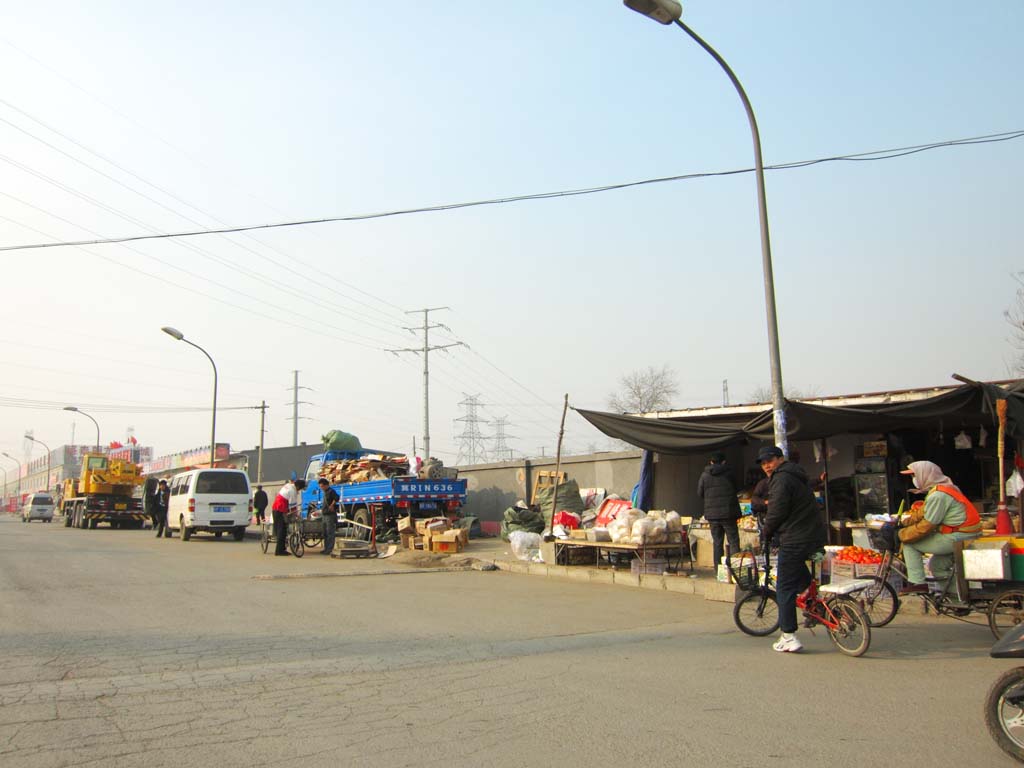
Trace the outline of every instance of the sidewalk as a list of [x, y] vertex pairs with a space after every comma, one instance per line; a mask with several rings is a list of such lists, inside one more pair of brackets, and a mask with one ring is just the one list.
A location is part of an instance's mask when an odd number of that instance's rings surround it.
[[487, 539], [472, 539], [463, 554], [495, 565], [499, 570], [530, 575], [563, 578], [571, 580], [674, 592], [703, 597], [707, 600], [734, 603], [736, 598], [736, 585], [718, 582], [712, 569], [695, 567], [691, 573], [688, 564], [682, 564], [680, 574], [652, 575], [633, 575], [628, 568], [616, 568], [581, 565], [564, 566], [518, 561], [512, 554], [509, 543], [499, 538]]

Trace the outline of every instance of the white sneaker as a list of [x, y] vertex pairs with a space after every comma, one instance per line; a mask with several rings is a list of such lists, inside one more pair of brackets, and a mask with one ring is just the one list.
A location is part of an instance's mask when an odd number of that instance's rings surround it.
[[804, 648], [794, 633], [782, 633], [781, 637], [772, 646], [773, 650], [780, 652], [798, 652]]

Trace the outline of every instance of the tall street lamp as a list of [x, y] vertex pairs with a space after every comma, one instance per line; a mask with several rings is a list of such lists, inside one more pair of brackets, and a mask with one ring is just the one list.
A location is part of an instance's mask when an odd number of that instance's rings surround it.
[[62, 410], [78, 413], [92, 420], [96, 428], [96, 452], [100, 452], [100, 428], [96, 419], [75, 406], [66, 406]]
[[201, 351], [207, 358], [210, 362], [213, 369], [214, 378], [213, 389], [213, 396], [210, 447], [210, 467], [213, 468], [215, 464], [215, 448], [217, 393], [217, 368], [211, 356], [201, 347], [185, 338], [183, 333], [172, 327], [162, 327], [161, 330], [176, 340], [183, 341]]
[[4, 479], [3, 492], [2, 497], [0, 497], [0, 508], [6, 507], [7, 496], [8, 478], [6, 470], [4, 467], [0, 467], [0, 471], [3, 471], [4, 475]]
[[46, 480], [44, 486], [45, 491], [49, 492], [50, 474], [50, 449], [43, 441], [39, 440], [30, 434], [26, 432], [24, 437], [34, 443], [39, 443], [46, 451]]
[[770, 359], [774, 433], [775, 443], [788, 455], [785, 411], [772, 263], [766, 203], [766, 197], [760, 137], [754, 112], [747, 96], [738, 78], [722, 57], [707, 43], [685, 24], [681, 20], [682, 6], [674, 0], [624, 0], [624, 5], [631, 9], [665, 25], [675, 24], [685, 32], [715, 60], [725, 72], [739, 95], [745, 109], [753, 138], [757, 189], [765, 301]]
[[22, 470], [22, 465], [20, 461], [6, 452], [0, 452], [1, 455], [15, 462], [18, 466], [18, 473], [17, 490], [18, 502], [20, 505], [21, 499], [21, 483], [20, 485]]

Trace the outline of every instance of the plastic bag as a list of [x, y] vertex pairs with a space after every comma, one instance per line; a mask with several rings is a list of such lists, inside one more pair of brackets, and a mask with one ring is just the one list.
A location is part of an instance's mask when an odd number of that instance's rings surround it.
[[1021, 496], [1021, 493], [1024, 488], [1024, 478], [1022, 478], [1020, 472], [1015, 468], [1013, 472], [1006, 482], [1006, 495], [1015, 498]]
[[515, 557], [520, 560], [531, 560], [538, 556], [542, 541], [541, 534], [518, 530], [520, 531], [514, 531], [509, 534], [509, 540], [512, 552]]
[[630, 536], [633, 543], [641, 544], [647, 541], [649, 533], [654, 529], [655, 520], [645, 516], [637, 520], [633, 524], [631, 528]]
[[553, 520], [555, 526], [561, 526], [567, 530], [578, 529], [580, 526], [581, 519], [578, 514], [565, 510], [561, 510], [556, 513]]
[[669, 533], [674, 533], [682, 531], [681, 519], [680, 515], [674, 511], [668, 511], [665, 516], [666, 525]]
[[358, 437], [340, 430], [331, 430], [322, 436], [324, 451], [336, 451], [353, 452], [361, 450], [362, 447]]

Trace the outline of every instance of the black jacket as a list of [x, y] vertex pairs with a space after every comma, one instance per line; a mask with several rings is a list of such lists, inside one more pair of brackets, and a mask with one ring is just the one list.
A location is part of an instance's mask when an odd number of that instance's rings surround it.
[[704, 470], [698, 482], [697, 494], [704, 500], [704, 518], [711, 522], [734, 521], [740, 517], [740, 509], [731, 469], [725, 462], [718, 464], [709, 464]]
[[826, 539], [826, 529], [820, 509], [809, 486], [807, 474], [799, 465], [786, 461], [774, 470], [769, 483], [769, 502], [762, 533], [767, 541], [777, 532], [782, 546], [795, 545], [824, 546]]
[[262, 490], [257, 490], [254, 495], [253, 500], [253, 505], [255, 509], [261, 512], [265, 510], [269, 502], [267, 493]]

